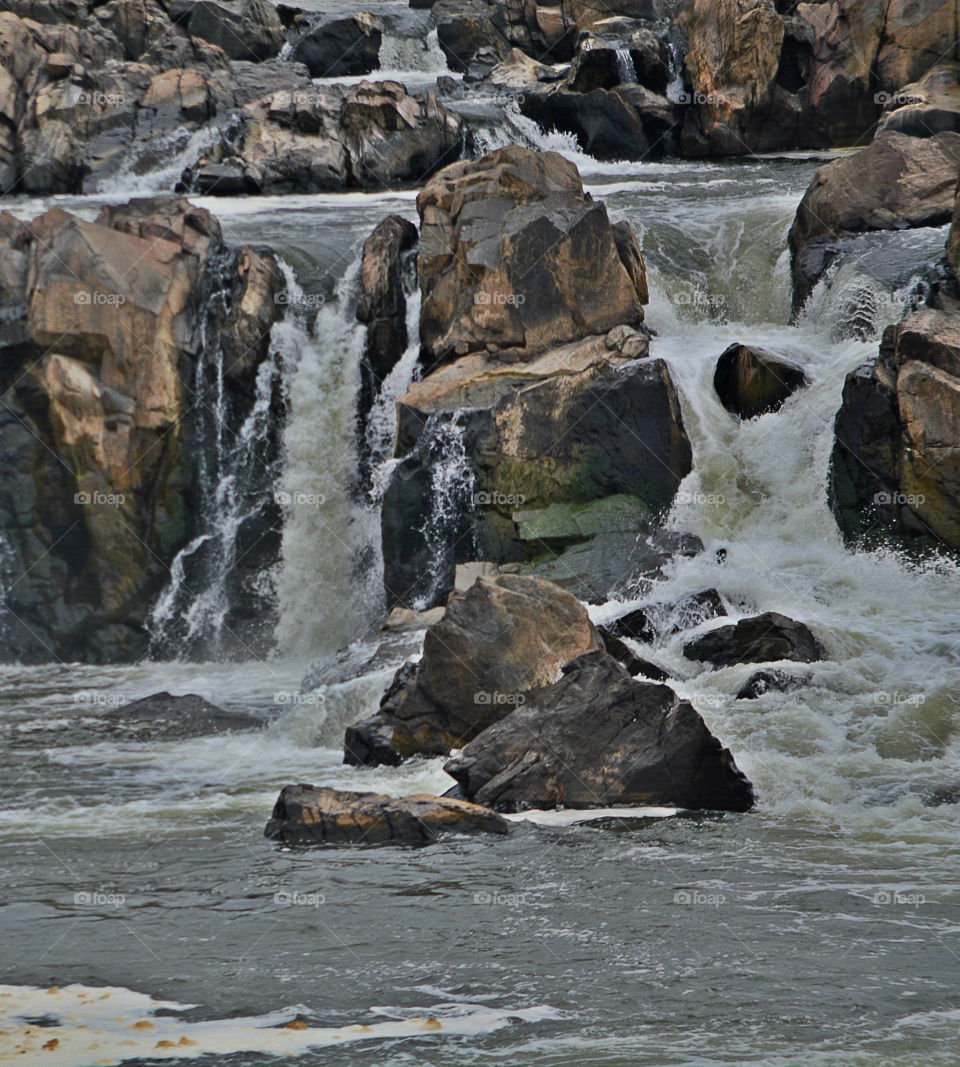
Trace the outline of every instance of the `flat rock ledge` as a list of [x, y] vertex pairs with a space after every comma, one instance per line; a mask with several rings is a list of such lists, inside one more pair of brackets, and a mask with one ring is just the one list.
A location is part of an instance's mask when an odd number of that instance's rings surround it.
[[499, 815], [479, 805], [451, 798], [424, 794], [395, 798], [372, 792], [356, 792], [300, 784], [284, 786], [265, 829], [265, 837], [290, 844], [425, 844], [433, 842], [443, 833], [472, 833], [487, 832], [505, 835], [510, 831], [510, 824]]

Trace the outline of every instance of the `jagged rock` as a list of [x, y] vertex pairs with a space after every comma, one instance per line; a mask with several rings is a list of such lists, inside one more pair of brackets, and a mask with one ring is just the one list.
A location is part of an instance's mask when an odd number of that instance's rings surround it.
[[614, 659], [633, 677], [640, 674], [646, 679], [659, 682], [668, 680], [670, 676], [664, 669], [649, 661], [639, 656], [623, 641], [607, 627], [598, 625], [598, 629], [605, 651]]
[[425, 844], [433, 842], [441, 833], [466, 833], [489, 832], [504, 835], [510, 831], [509, 823], [499, 815], [478, 805], [450, 798], [423, 794], [397, 798], [371, 792], [351, 792], [303, 784], [284, 786], [264, 831], [266, 837], [289, 844]]
[[196, 694], [173, 695], [168, 692], [159, 692], [126, 704], [109, 715], [125, 732], [133, 733], [137, 740], [161, 741], [179, 740], [242, 730], [258, 729], [262, 722], [251, 715], [223, 710]]
[[736, 699], [757, 699], [769, 692], [790, 692], [803, 687], [804, 680], [780, 671], [770, 670], [764, 670], [753, 673], [736, 694]]
[[198, 37], [222, 49], [226, 55], [235, 60], [261, 61], [276, 56], [285, 42], [284, 28], [276, 8], [269, 0], [197, 0], [193, 2], [175, 1], [179, 23], [194, 37]]
[[755, 663], [788, 660], [798, 662], [812, 662], [823, 658], [824, 650], [807, 626], [775, 612], [768, 612], [761, 615], [741, 620], [734, 624], [721, 626], [684, 645], [684, 655], [689, 659], [708, 663], [716, 667], [740, 663]]
[[845, 539], [851, 543], [885, 534], [930, 539], [960, 548], [960, 512], [957, 483], [960, 453], [960, 314], [923, 307], [885, 331], [877, 359], [854, 370], [845, 381], [841, 408], [837, 415], [829, 487], [831, 505]]
[[511, 146], [474, 161], [456, 163], [434, 176], [417, 199], [421, 228], [419, 271], [422, 296], [421, 335], [424, 352], [433, 363], [480, 350], [521, 349], [511, 359], [527, 358], [550, 347], [594, 333], [606, 332], [619, 323], [636, 324], [643, 320], [642, 291], [622, 260], [605, 207], [584, 193], [577, 169], [560, 155]]
[[427, 629], [421, 662], [403, 666], [384, 696], [377, 716], [348, 728], [345, 740], [345, 762], [353, 764], [396, 763], [413, 754], [441, 755], [462, 744], [524, 702], [529, 692], [554, 681], [561, 667], [584, 652], [599, 647], [599, 637], [579, 601], [546, 581], [502, 574], [494, 579], [480, 578], [469, 590], [451, 594], [444, 619]]
[[366, 74], [378, 69], [383, 27], [379, 20], [369, 14], [361, 13], [342, 18], [331, 19], [309, 30], [296, 44], [293, 51], [293, 57], [307, 66], [311, 76], [319, 78], [352, 76]]
[[878, 131], [893, 131], [916, 137], [927, 137], [950, 131], [960, 134], [960, 65], [953, 63], [941, 63], [928, 72], [917, 82], [904, 86], [896, 94], [888, 94]]
[[720, 593], [715, 589], [708, 589], [704, 591], [686, 594], [674, 601], [661, 601], [647, 604], [616, 619], [611, 625], [615, 633], [627, 636], [643, 642], [651, 642], [660, 637], [666, 637], [697, 626], [712, 619], [728, 615]]
[[725, 408], [742, 419], [749, 419], [778, 410], [793, 393], [806, 384], [806, 377], [802, 368], [784, 358], [757, 347], [736, 343], [729, 346], [719, 357], [714, 377], [714, 387]]
[[800, 307], [833, 256], [823, 254], [844, 234], [940, 225], [950, 222], [960, 164], [960, 133], [949, 131], [926, 137], [913, 137], [894, 131], [883, 131], [864, 151], [832, 161], [819, 169], [800, 204], [789, 237], [792, 259], [795, 305]]
[[637, 805], [668, 805], [688, 808], [744, 812], [754, 805], [753, 789], [728, 752], [707, 728], [693, 707], [666, 686], [634, 681], [612, 657], [601, 651], [582, 656], [569, 665], [558, 683], [532, 693], [527, 703], [477, 736], [444, 767], [458, 781], [465, 796], [505, 812], [559, 807], [578, 808]]
[[[189, 442], [193, 429], [186, 383], [192, 382], [203, 336], [218, 337], [224, 352], [243, 353], [228, 382], [229, 426], [249, 408], [256, 369], [266, 352], [270, 327], [278, 314], [279, 270], [271, 256], [249, 249], [227, 250], [216, 218], [182, 199], [156, 198], [103, 208], [96, 222], [88, 222], [54, 207], [25, 226], [3, 215], [0, 297], [3, 414], [0, 418], [0, 522], [10, 554], [12, 577], [4, 654], [23, 660], [133, 660], [145, 651], [144, 618], [168, 573], [169, 563], [194, 532], [189, 502], [197, 492]], [[204, 311], [201, 292], [222, 287], [224, 302]]]
[[515, 89], [523, 89], [535, 86], [542, 82], [556, 81], [561, 75], [555, 67], [542, 64], [531, 58], [517, 48], [512, 48], [505, 59], [500, 62], [491, 70], [488, 79], [491, 84], [504, 88]]

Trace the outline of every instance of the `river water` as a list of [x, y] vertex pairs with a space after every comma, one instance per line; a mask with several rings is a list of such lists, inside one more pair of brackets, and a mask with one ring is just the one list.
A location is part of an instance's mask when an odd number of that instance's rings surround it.
[[[524, 137], [566, 151], [615, 218], [628, 218], [640, 232], [650, 274], [653, 353], [667, 360], [678, 384], [696, 461], [675, 505], [674, 525], [701, 535], [708, 551], [679, 562], [649, 599], [717, 586], [735, 616], [774, 609], [809, 623], [828, 649], [826, 661], [801, 668], [805, 687], [753, 701], [734, 700], [748, 667], [696, 674], [671, 637], [652, 648], [758, 788], [759, 807], [747, 816], [664, 814], [545, 826], [520, 821], [508, 839], [450, 839], [428, 848], [294, 850], [267, 842], [261, 832], [280, 787], [294, 781], [388, 792], [441, 791], [449, 784], [437, 760], [369, 770], [341, 765], [343, 725], [371, 712], [406, 648], [371, 673], [299, 694], [308, 663], [356, 640], [357, 659], [376, 648], [376, 504], [346, 498], [355, 453], [349, 430], [359, 347], [350, 319], [351, 268], [365, 234], [389, 211], [415, 218], [414, 193], [201, 201], [220, 217], [228, 240], [270, 244], [286, 257], [301, 285], [297, 314], [274, 335], [288, 368], [293, 406], [284, 489], [313, 502], [288, 520], [281, 571], [271, 577], [280, 599], [280, 651], [267, 662], [0, 667], [0, 876], [5, 887], [0, 908], [0, 1063], [154, 1063], [208, 1054], [219, 1065], [261, 1064], [282, 1053], [298, 1064], [952, 1064], [959, 1015], [960, 909], [955, 805], [926, 806], [931, 789], [960, 784], [959, 574], [950, 562], [844, 550], [825, 501], [832, 426], [845, 374], [876, 350], [876, 335], [843, 340], [835, 309], [871, 294], [869, 281], [846, 278], [847, 293], [821, 290], [797, 325], [791, 325], [786, 231], [818, 160], [791, 157], [723, 163], [595, 164], [557, 136], [547, 138], [512, 118], [488, 132], [490, 145]], [[802, 361], [811, 383], [778, 413], [737, 425], [711, 389], [716, 356], [732, 341], [757, 342]], [[218, 737], [155, 740], [122, 727], [124, 702], [161, 689], [199, 695], [262, 719], [263, 730]], [[878, 326], [897, 317], [905, 295], [872, 291]], [[58, 198], [59, 204], [90, 216], [101, 201]], [[24, 201], [8, 205], [26, 217], [46, 205]], [[624, 609], [613, 604], [591, 609], [598, 620]]]

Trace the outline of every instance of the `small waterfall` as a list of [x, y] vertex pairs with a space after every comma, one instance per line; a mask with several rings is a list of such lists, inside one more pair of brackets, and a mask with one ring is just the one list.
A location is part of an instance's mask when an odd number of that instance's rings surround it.
[[172, 192], [186, 169], [195, 165], [206, 150], [216, 144], [224, 135], [226, 122], [207, 124], [194, 131], [182, 126], [170, 132], [130, 146], [120, 167], [111, 175], [99, 180], [92, 192], [113, 195], [146, 195]]
[[418, 72], [441, 75], [450, 73], [445, 57], [438, 43], [437, 30], [433, 28], [425, 38], [387, 34], [383, 37], [379, 53], [380, 73], [385, 72]]
[[630, 50], [626, 48], [618, 48], [616, 52], [618, 72], [620, 84], [636, 84], [637, 80], [635, 66]]
[[664, 42], [668, 57], [668, 84], [665, 92], [669, 101], [676, 103], [680, 102], [684, 91], [684, 55], [680, 43], [671, 36], [666, 36]]
[[836, 270], [828, 270], [813, 288], [799, 317], [799, 323], [813, 326], [824, 333], [834, 342], [850, 339], [865, 341], [878, 338], [886, 325], [899, 321], [924, 302], [929, 293], [929, 281], [919, 277], [898, 288], [892, 290], [880, 282], [857, 271], [855, 267], [845, 265]]
[[[253, 401], [240, 419], [235, 398], [230, 397], [223, 349], [216, 335], [218, 316], [227, 312], [230, 283], [221, 281], [207, 296], [201, 330], [200, 353], [193, 386], [194, 418], [192, 437], [197, 459], [200, 533], [173, 559], [169, 583], [153, 609], [148, 624], [152, 655], [221, 658], [251, 658], [269, 646], [274, 597], [273, 581], [270, 573], [252, 573], [238, 567], [244, 557], [255, 562], [254, 551], [269, 535], [273, 525], [269, 489], [278, 474], [268, 446], [277, 409], [281, 404], [287, 352], [273, 337], [269, 354], [257, 371]], [[213, 265], [213, 274], [220, 279], [233, 278], [226, 261], [236, 253], [226, 252], [223, 263]], [[252, 621], [249, 627], [230, 617], [242, 599], [244, 618]]]
[[283, 654], [324, 656], [348, 644], [382, 617], [383, 602], [379, 510], [355, 497], [359, 466], [356, 408], [366, 331], [354, 318], [360, 263], [359, 256], [337, 286], [337, 300], [322, 308], [290, 379], [290, 412], [284, 437], [285, 467], [280, 483], [284, 517], [281, 553], [282, 562], [277, 582], [279, 615], [276, 646]]

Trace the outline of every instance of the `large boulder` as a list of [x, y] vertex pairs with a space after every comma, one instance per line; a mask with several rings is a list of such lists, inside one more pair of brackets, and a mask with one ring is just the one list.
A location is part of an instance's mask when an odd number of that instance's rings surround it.
[[[512, 145], [474, 161], [457, 162], [433, 177], [417, 199], [422, 228], [419, 267], [422, 297], [421, 340], [427, 359], [434, 364], [477, 351], [511, 350], [511, 360], [526, 359], [549, 348], [591, 334], [604, 333], [619, 324], [641, 323], [646, 295], [645, 279], [632, 273], [629, 263], [637, 242], [611, 226], [605, 207], [585, 194], [576, 167], [555, 152], [539, 153]], [[642, 261], [637, 250], [631, 261]]]
[[344, 761], [354, 764], [395, 763], [412, 754], [443, 755], [467, 741], [527, 699], [528, 692], [553, 682], [565, 664], [587, 651], [601, 647], [598, 636], [583, 606], [571, 595], [540, 579], [500, 574], [497, 578], [480, 578], [465, 592], [451, 594], [444, 619], [427, 629], [421, 662], [402, 668], [384, 697], [377, 716], [347, 729]]
[[510, 831], [509, 823], [498, 814], [475, 804], [451, 798], [422, 794], [397, 798], [371, 792], [353, 792], [300, 784], [285, 786], [279, 796], [264, 832], [266, 837], [289, 844], [429, 844], [445, 833], [468, 833], [487, 832], [505, 835]]
[[197, 0], [193, 2], [173, 0], [172, 7], [176, 10], [177, 20], [192, 36], [200, 38], [222, 49], [225, 54], [232, 59], [258, 62], [276, 56], [285, 43], [284, 29], [276, 7], [270, 0]]
[[823, 648], [806, 625], [774, 612], [768, 612], [758, 616], [742, 619], [734, 624], [723, 625], [713, 629], [685, 645], [683, 654], [689, 659], [708, 663], [716, 667], [740, 663], [756, 663], [786, 660], [798, 662], [812, 662], [824, 658]]
[[878, 358], [851, 371], [845, 382], [842, 403], [835, 422], [835, 441], [830, 470], [830, 503], [845, 538], [852, 543], [894, 535], [960, 547], [960, 498], [958, 480], [960, 449], [960, 313], [923, 307], [885, 331]]
[[379, 20], [369, 14], [361, 13], [346, 17], [328, 20], [309, 30], [294, 46], [292, 58], [305, 64], [312, 77], [341, 77], [367, 74], [379, 68], [379, 56], [383, 27]]
[[154, 742], [185, 739], [255, 729], [262, 725], [261, 721], [248, 714], [226, 711], [195, 694], [173, 695], [168, 692], [158, 692], [122, 705], [109, 716], [123, 734], [132, 735], [136, 740]]
[[[201, 412], [191, 393], [198, 360], [233, 355], [233, 370], [224, 383], [227, 426], [235, 431], [252, 405], [257, 368], [266, 355], [283, 279], [272, 256], [249, 248], [226, 248], [216, 218], [182, 199], [146, 199], [104, 208], [94, 223], [53, 208], [24, 226], [5, 213], [0, 218], [3, 269], [0, 273], [0, 355], [3, 365], [3, 413], [0, 419], [0, 516], [8, 573], [6, 655], [25, 660], [130, 660], [146, 649], [145, 617], [177, 552], [196, 532], [197, 469], [190, 455]], [[223, 300], [205, 304], [202, 293], [220, 292]], [[266, 458], [279, 442], [263, 441]]]
[[744, 812], [754, 804], [753, 788], [737, 767], [731, 755], [711, 733], [695, 709], [665, 685], [634, 681], [612, 657], [601, 651], [580, 657], [567, 667], [558, 683], [532, 693], [527, 703], [481, 733], [444, 766], [459, 783], [465, 797], [507, 812], [558, 807], [581, 808], [651, 805]]
[[803, 369], [791, 361], [757, 347], [736, 343], [729, 346], [718, 359], [714, 377], [714, 387], [725, 408], [742, 419], [749, 419], [778, 410], [795, 391], [807, 383]]

